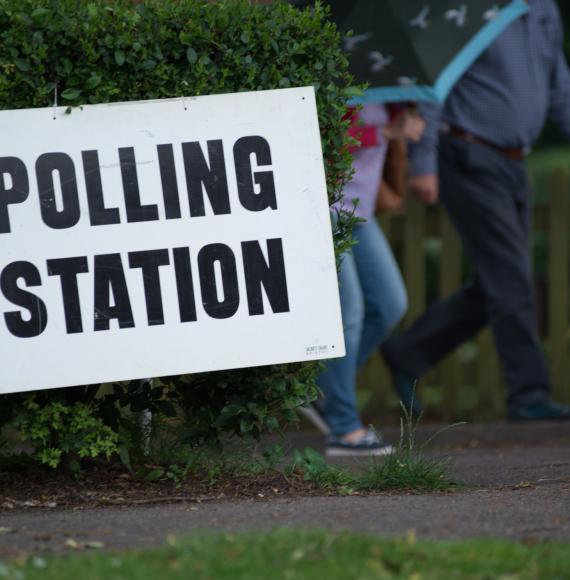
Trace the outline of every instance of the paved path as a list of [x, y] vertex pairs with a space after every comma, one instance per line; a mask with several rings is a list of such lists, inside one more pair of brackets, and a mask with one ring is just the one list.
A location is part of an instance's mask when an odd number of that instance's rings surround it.
[[[350, 530], [387, 536], [400, 536], [414, 529], [418, 537], [438, 539], [481, 537], [533, 540], [553, 539], [570, 541], [570, 425], [510, 429], [511, 438], [497, 437], [503, 427], [461, 428], [444, 443], [451, 450], [445, 452], [453, 461], [453, 478], [466, 486], [464, 490], [447, 494], [393, 494], [368, 497], [316, 497], [293, 499], [258, 499], [194, 504], [164, 505], [145, 508], [126, 508], [77, 511], [28, 511], [0, 513], [0, 556], [28, 552], [63, 551], [72, 539], [75, 543], [102, 542], [108, 549], [158, 545], [171, 534], [181, 535], [200, 530], [235, 532], [280, 527], [317, 527], [338, 530]], [[318, 446], [322, 440], [316, 435], [296, 434], [290, 439], [295, 447]], [[474, 435], [484, 433], [484, 441]]]

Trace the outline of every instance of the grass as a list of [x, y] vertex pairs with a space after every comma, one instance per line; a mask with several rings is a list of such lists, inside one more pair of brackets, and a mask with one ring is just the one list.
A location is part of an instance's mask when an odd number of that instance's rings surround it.
[[348, 493], [354, 491], [357, 476], [353, 473], [345, 469], [328, 464], [325, 458], [319, 453], [311, 448], [307, 448], [303, 451], [295, 450], [293, 457], [293, 461], [290, 466], [286, 469], [286, 473], [291, 476], [301, 476], [305, 480], [320, 488]]
[[310, 447], [301, 452], [296, 450], [293, 462], [287, 473], [299, 475], [316, 486], [331, 491], [336, 491], [342, 494], [350, 494], [354, 492], [424, 492], [451, 491], [457, 487], [450, 478], [448, 460], [438, 457], [428, 457], [416, 452], [400, 448], [393, 453], [382, 458], [372, 458], [359, 462], [355, 462], [354, 468], [339, 467], [328, 464], [323, 456]]
[[260, 455], [251, 445], [244, 444], [243, 446], [222, 450], [207, 448], [189, 450], [186, 455], [185, 460], [153, 463], [148, 463], [139, 470], [139, 475], [148, 481], [161, 480], [169, 480], [178, 486], [183, 484], [189, 476], [200, 477], [213, 485], [220, 479], [225, 479], [233, 477], [263, 475], [275, 470], [277, 462], [281, 460], [285, 450], [280, 446], [276, 445], [266, 448]]
[[370, 491], [394, 491], [401, 490], [426, 492], [431, 491], [448, 491], [457, 486], [452, 480], [449, 471], [449, 460], [444, 457], [430, 457], [423, 454], [423, 449], [442, 433], [464, 423], [451, 424], [437, 431], [420, 448], [416, 443], [417, 428], [423, 416], [414, 419], [412, 408], [408, 409], [401, 405], [402, 416], [400, 440], [394, 452], [386, 457], [382, 462], [370, 461], [361, 475], [358, 482], [361, 490]]
[[349, 470], [328, 464], [323, 456], [314, 450], [307, 447], [303, 452], [295, 451], [293, 462], [289, 470], [291, 474], [303, 475], [304, 479], [319, 487], [348, 494], [355, 492], [411, 491], [418, 492], [449, 491], [457, 487], [450, 477], [448, 459], [444, 457], [430, 457], [423, 454], [423, 448], [443, 432], [462, 424], [453, 424], [441, 429], [433, 435], [419, 449], [416, 443], [416, 433], [421, 417], [414, 418], [412, 411], [413, 399], [409, 411], [402, 404], [401, 433], [399, 442], [392, 453], [379, 459], [372, 457], [363, 462], [356, 462], [356, 469]]
[[63, 556], [33, 557], [20, 561], [0, 564], [0, 577], [9, 580], [81, 580], [157, 579], [243, 579], [252, 580], [272, 578], [312, 580], [402, 578], [413, 580], [446, 579], [481, 579], [502, 578], [511, 580], [568, 578], [570, 574], [570, 550], [567, 544], [545, 543], [525, 544], [494, 540], [431, 542], [416, 541], [413, 533], [401, 540], [385, 540], [357, 534], [283, 529], [274, 532], [231, 535], [198, 534], [179, 542], [173, 537], [165, 547], [118, 554], [96, 553]]
[[200, 477], [213, 485], [220, 479], [243, 476], [262, 475], [274, 470], [282, 460], [285, 453], [284, 447], [278, 444], [263, 448], [255, 441], [247, 439], [240, 440], [228, 439], [222, 447], [208, 446], [193, 446], [184, 440], [184, 425], [180, 421], [163, 420], [154, 424], [146, 456], [141, 458], [133, 470], [139, 479], [170, 481], [176, 485], [182, 485], [189, 476]]
[[399, 451], [386, 457], [380, 462], [370, 461], [358, 478], [357, 489], [364, 491], [449, 491], [455, 487], [449, 475], [448, 463], [445, 459], [428, 457], [413, 452]]

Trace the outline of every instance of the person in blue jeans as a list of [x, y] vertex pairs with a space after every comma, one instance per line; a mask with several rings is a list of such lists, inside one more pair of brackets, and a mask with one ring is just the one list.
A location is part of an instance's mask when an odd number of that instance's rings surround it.
[[[355, 244], [349, 253], [343, 257], [339, 274], [340, 298], [345, 336], [346, 356], [327, 362], [326, 369], [318, 379], [318, 384], [324, 395], [322, 414], [330, 432], [326, 451], [328, 456], [357, 455], [381, 455], [391, 452], [391, 447], [383, 442], [377, 433], [363, 426], [356, 404], [356, 373], [400, 321], [407, 308], [407, 294], [398, 266], [387, 241], [374, 215], [377, 193], [379, 189], [388, 139], [407, 139], [419, 141], [425, 125], [420, 117], [403, 111], [392, 122], [385, 107], [380, 104], [367, 104], [359, 111], [352, 111], [351, 135], [361, 144], [354, 154], [354, 176], [344, 189], [339, 208], [351, 211], [364, 220], [354, 228]], [[359, 202], [354, 206], [355, 198]]]

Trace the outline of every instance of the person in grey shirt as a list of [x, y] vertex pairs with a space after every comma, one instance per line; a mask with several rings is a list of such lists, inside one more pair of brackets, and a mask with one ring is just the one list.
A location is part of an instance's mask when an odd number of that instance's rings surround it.
[[[475, 278], [450, 297], [434, 304], [403, 333], [392, 337], [381, 349], [392, 371], [395, 387], [407, 408], [411, 406], [414, 381], [455, 348], [490, 324], [508, 387], [507, 417], [512, 420], [570, 419], [570, 407], [554, 403], [550, 397], [550, 378], [538, 335], [529, 244], [531, 204], [525, 157], [542, 130], [547, 117], [556, 123], [566, 140], [570, 141], [570, 73], [563, 51], [563, 33], [560, 15], [554, 0], [529, 0], [530, 11], [508, 27], [470, 68], [454, 88], [443, 107], [423, 105], [420, 110], [428, 122], [428, 129], [419, 145], [412, 148], [410, 188], [419, 199], [431, 205], [440, 197], [474, 266]], [[420, 405], [416, 398], [413, 413], [419, 413]]]

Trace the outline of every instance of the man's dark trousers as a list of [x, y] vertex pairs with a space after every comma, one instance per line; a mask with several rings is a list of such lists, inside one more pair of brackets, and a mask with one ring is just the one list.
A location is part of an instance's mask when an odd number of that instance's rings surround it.
[[487, 325], [491, 326], [508, 387], [508, 407], [528, 406], [548, 401], [550, 380], [538, 337], [529, 245], [531, 202], [525, 161], [511, 160], [494, 149], [478, 143], [471, 143], [447, 134], [440, 139], [439, 164], [441, 199], [463, 242], [464, 248], [474, 267], [476, 278], [447, 299], [434, 304], [404, 332], [387, 341], [382, 350], [391, 366], [419, 378], [432, 366]]

